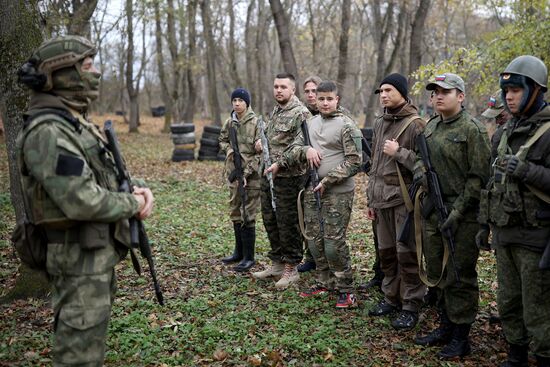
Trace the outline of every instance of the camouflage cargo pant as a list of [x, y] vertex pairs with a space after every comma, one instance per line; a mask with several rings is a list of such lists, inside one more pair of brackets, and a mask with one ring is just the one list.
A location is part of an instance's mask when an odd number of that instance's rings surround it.
[[313, 241], [308, 239], [308, 246], [315, 260], [317, 273], [318, 283], [327, 288], [349, 293], [353, 292], [353, 276], [349, 248], [346, 242], [346, 233], [352, 210], [354, 191], [336, 194], [332, 193], [326, 193], [321, 197], [322, 205], [322, 215], [324, 234], [320, 231], [319, 215], [314, 195], [310, 187], [305, 190], [304, 201], [304, 215], [305, 229], [307, 237], [314, 237]]
[[420, 279], [418, 273], [418, 263], [413, 231], [412, 230], [412, 225], [408, 243], [398, 242], [397, 239], [400, 230], [408, 214], [405, 205], [403, 204], [395, 207], [380, 209], [376, 209], [376, 231], [377, 235], [381, 269], [384, 274], [384, 278], [382, 284], [382, 290], [388, 303], [395, 305], [402, 303], [402, 308], [409, 311], [418, 312], [423, 302], [423, 298], [426, 292], [426, 287]]
[[506, 338], [509, 343], [519, 345], [527, 345], [532, 340], [534, 353], [539, 356], [550, 357], [550, 270], [541, 270], [537, 267], [541, 257], [541, 253], [525, 248], [520, 245], [502, 246], [497, 245], [496, 251], [497, 263], [497, 273], [499, 285], [497, 293], [497, 301], [499, 313]]
[[276, 212], [274, 212], [271, 203], [271, 195], [267, 179], [263, 177], [261, 183], [261, 204], [262, 216], [264, 224], [271, 247], [268, 257], [273, 261], [291, 264], [295, 265], [301, 263], [303, 252], [302, 237], [299, 228], [297, 208], [297, 199], [299, 191], [304, 187], [304, 176], [295, 176], [293, 177], [279, 177], [274, 180], [274, 191], [276, 199]]
[[47, 270], [51, 277], [53, 286], [52, 301], [54, 312], [54, 333], [53, 366], [103, 366], [106, 347], [105, 344], [112, 304], [116, 290], [114, 267], [121, 257], [110, 243], [104, 248], [96, 250], [82, 250], [77, 242], [70, 239], [65, 243], [48, 243]]
[[[253, 227], [255, 224], [257, 213], [260, 206], [260, 188], [247, 187], [245, 190], [246, 192], [246, 198], [247, 202], [245, 206], [246, 212], [246, 222], [248, 227]], [[241, 195], [239, 193], [236, 185], [231, 184], [229, 187], [230, 197], [229, 203], [230, 211], [230, 219], [234, 222], [243, 222], [244, 213], [243, 212]]]
[[[474, 322], [478, 310], [479, 292], [476, 267], [479, 251], [475, 243], [475, 237], [480, 225], [475, 221], [473, 212], [464, 216], [468, 219], [460, 223], [454, 237], [456, 246], [455, 259], [461, 281], [456, 281], [453, 265], [449, 258], [443, 278], [437, 287], [439, 296], [439, 305], [444, 308], [450, 320], [457, 324], [469, 324]], [[435, 211], [428, 220], [424, 220], [423, 249], [429, 280], [433, 282], [437, 280], [441, 273], [443, 254], [443, 238], [439, 228]]]

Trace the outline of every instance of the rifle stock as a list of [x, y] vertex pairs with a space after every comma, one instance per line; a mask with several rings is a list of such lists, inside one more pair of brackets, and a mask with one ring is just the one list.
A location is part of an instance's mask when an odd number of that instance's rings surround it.
[[[441, 190], [440, 182], [431, 162], [430, 155], [424, 134], [419, 134], [416, 138], [416, 146], [418, 149], [422, 160], [426, 169], [426, 176], [428, 184], [428, 194], [431, 198], [437, 212], [439, 225], [442, 225], [447, 218], [449, 214], [448, 210], [444, 202]], [[456, 250], [454, 236], [450, 230], [446, 230], [441, 233], [447, 238], [450, 251], [450, 257], [454, 272], [457, 283], [460, 279], [455, 260], [455, 248]]]
[[[322, 208], [321, 195], [319, 191], [313, 193], [316, 201], [316, 203], [320, 228], [321, 233], [324, 233], [324, 221], [322, 215]], [[311, 185], [313, 190], [320, 182], [318, 172], [315, 167], [308, 167], [308, 177], [309, 175], [308, 181]], [[307, 146], [312, 146], [310, 138], [306, 120], [302, 120], [301, 129], [303, 134], [304, 140], [304, 144]]]
[[[141, 255], [146, 259], [149, 267], [157, 300], [160, 305], [164, 305], [163, 295], [158, 281], [149, 241], [142, 221], [134, 217], [129, 218], [130, 230], [131, 248], [139, 248]], [[119, 191], [124, 192], [131, 193], [133, 189], [130, 176], [127, 170], [121, 154], [117, 138], [111, 120], [107, 120], [104, 125], [104, 132], [108, 142], [107, 146], [112, 154], [118, 171], [117, 177], [119, 184]], [[132, 258], [135, 268], [137, 263], [136, 271], [141, 275], [139, 264], [136, 259]]]

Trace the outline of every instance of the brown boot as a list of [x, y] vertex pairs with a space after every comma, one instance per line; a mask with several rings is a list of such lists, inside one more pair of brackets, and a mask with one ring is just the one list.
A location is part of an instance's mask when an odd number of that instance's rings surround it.
[[256, 279], [266, 279], [270, 277], [277, 277], [282, 275], [285, 269], [285, 265], [282, 263], [276, 262], [274, 261], [271, 266], [267, 267], [264, 271], [256, 272], [252, 273], [252, 276]]
[[286, 288], [291, 284], [299, 280], [300, 276], [297, 270], [297, 266], [289, 264], [285, 264], [285, 267], [284, 272], [280, 280], [275, 284], [276, 288], [280, 289], [284, 289]]

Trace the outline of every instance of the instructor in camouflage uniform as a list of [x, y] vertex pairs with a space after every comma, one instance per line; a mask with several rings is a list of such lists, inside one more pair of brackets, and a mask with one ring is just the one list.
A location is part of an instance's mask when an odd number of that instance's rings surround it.
[[[543, 98], [547, 88], [548, 75], [546, 65], [538, 58], [525, 55], [514, 59], [500, 75], [500, 85], [506, 109], [512, 114], [512, 118], [497, 130], [494, 137], [492, 158], [494, 163], [488, 190], [484, 191], [480, 221], [484, 222], [488, 219], [493, 231], [493, 244], [496, 250], [498, 283], [497, 302], [503, 328], [509, 347], [508, 360], [500, 366], [528, 366], [528, 348], [531, 340], [538, 367], [550, 367], [550, 263], [544, 271], [539, 265], [544, 250], [550, 246], [550, 198], [549, 194], [550, 180], [550, 108]], [[488, 233], [481, 230], [478, 237], [486, 240]]]
[[[271, 248], [268, 255], [273, 263], [263, 271], [252, 274], [257, 279], [282, 276], [276, 283], [276, 287], [282, 289], [295, 282], [300, 278], [296, 266], [301, 262], [303, 254], [302, 238], [299, 229], [297, 207], [296, 203], [299, 191], [303, 188], [304, 182], [305, 165], [301, 164], [282, 168], [274, 179], [274, 189], [276, 205], [276, 212], [271, 205], [271, 195], [268, 181], [264, 174], [261, 183], [261, 207], [263, 220]], [[277, 162], [282, 158], [283, 152], [293, 141], [301, 125], [302, 120], [309, 118], [311, 114], [295, 95], [295, 79], [293, 75], [288, 73], [277, 74], [274, 81], [273, 88], [274, 97], [277, 103], [267, 123], [266, 134], [269, 144], [271, 162]], [[256, 143], [256, 150], [261, 153], [261, 143], [258, 139]]]
[[[424, 229], [423, 243], [428, 279], [435, 281], [442, 275], [438, 286], [440, 317], [440, 326], [425, 336], [416, 338], [415, 343], [422, 345], [446, 344], [438, 354], [442, 358], [460, 357], [470, 353], [469, 332], [477, 314], [479, 295], [476, 267], [479, 251], [475, 243], [475, 237], [479, 227], [477, 220], [479, 206], [480, 190], [487, 183], [490, 157], [488, 137], [485, 127], [464, 110], [462, 106], [465, 96], [464, 80], [455, 74], [447, 73], [436, 76], [435, 80], [427, 85], [425, 89], [434, 91], [434, 102], [438, 115], [429, 120], [424, 132], [433, 168], [438, 175], [442, 196], [449, 213], [444, 223], [439, 223], [436, 211], [428, 200], [423, 201]], [[447, 230], [453, 234], [456, 248], [454, 256], [460, 280], [456, 279], [452, 262], [448, 261], [445, 273], [441, 274], [445, 239], [442, 233]], [[425, 168], [417, 153], [414, 177], [426, 187], [424, 174]]]
[[[353, 177], [360, 169], [362, 156], [361, 139], [361, 132], [357, 127], [355, 121], [338, 111], [338, 90], [336, 84], [330, 81], [322, 81], [317, 88], [317, 98], [320, 114], [308, 120], [307, 126], [312, 146], [305, 145], [303, 133], [300, 129], [296, 138], [279, 161], [274, 164], [267, 170], [276, 173], [282, 168], [307, 163], [311, 167], [317, 169], [320, 181], [315, 187], [309, 181], [304, 196], [304, 211], [305, 233], [309, 248], [317, 265], [317, 284], [310, 291], [301, 293], [302, 297], [313, 296], [326, 293], [330, 290], [337, 290], [339, 294], [336, 308], [347, 308], [356, 306], [356, 298], [353, 292], [353, 278], [349, 248], [346, 242], [346, 234], [353, 203], [355, 183]], [[321, 208], [320, 212], [313, 192], [320, 192]], [[319, 223], [323, 222], [323, 231]]]
[[66, 36], [44, 42], [21, 68], [19, 74], [20, 80], [32, 89], [29, 110], [26, 114], [26, 121], [17, 141], [19, 163], [24, 198], [29, 205], [27, 215], [30, 220], [44, 229], [47, 239], [47, 271], [53, 285], [54, 333], [53, 366], [103, 366], [105, 342], [112, 305], [116, 289], [114, 267], [126, 255], [129, 242], [128, 218], [134, 216], [143, 219], [150, 215], [154, 197], [149, 189], [136, 187], [133, 194], [119, 192], [114, 162], [111, 155], [106, 149], [106, 141], [96, 126], [87, 120], [86, 116], [90, 103], [97, 98], [100, 74], [93, 64], [93, 57], [97, 51], [96, 47], [86, 39], [78, 36]]
[[[225, 152], [226, 157], [224, 170], [228, 183], [230, 195], [230, 218], [233, 223], [235, 242], [235, 247], [232, 255], [221, 260], [225, 263], [240, 262], [233, 270], [241, 272], [247, 271], [254, 265], [255, 237], [255, 229], [256, 217], [260, 204], [260, 181], [259, 168], [260, 158], [254, 147], [256, 141], [259, 137], [256, 115], [250, 106], [251, 100], [249, 92], [243, 88], [236, 88], [231, 95], [231, 102], [238, 121], [233, 121], [231, 117], [225, 121], [219, 136], [220, 151]], [[230, 174], [235, 170], [234, 153], [229, 136], [229, 130], [232, 127], [236, 128], [237, 142], [241, 157], [247, 201], [243, 212], [242, 199], [238, 191], [238, 181], [229, 182]]]

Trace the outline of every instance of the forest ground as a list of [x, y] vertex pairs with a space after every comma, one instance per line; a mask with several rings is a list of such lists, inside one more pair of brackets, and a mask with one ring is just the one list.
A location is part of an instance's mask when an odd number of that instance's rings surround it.
[[[156, 197], [155, 211], [146, 223], [166, 304], [163, 308], [156, 303], [148, 272], [138, 279], [128, 260], [117, 265], [118, 291], [113, 308], [107, 343], [106, 366], [494, 366], [505, 359], [506, 348], [500, 325], [489, 323], [490, 315], [496, 313], [495, 291], [496, 279], [494, 254], [482, 252], [478, 264], [480, 291], [480, 308], [471, 336], [473, 353], [461, 361], [440, 361], [436, 355], [438, 348], [417, 347], [412, 341], [415, 335], [433, 328], [437, 313], [430, 307], [423, 308], [418, 326], [413, 331], [397, 332], [392, 329], [389, 318], [371, 318], [366, 312], [382, 298], [378, 291], [358, 292], [359, 305], [356, 309], [341, 311], [334, 308], [335, 296], [303, 300], [297, 292], [313, 284], [313, 274], [303, 275], [297, 286], [279, 292], [272, 281], [256, 281], [249, 274], [239, 275], [219, 261], [233, 250], [233, 233], [227, 210], [228, 193], [222, 179], [222, 162], [170, 162], [172, 146], [169, 135], [160, 133], [163, 122], [162, 118], [144, 118], [139, 134], [127, 134], [127, 127], [118, 116], [95, 116], [96, 124], [108, 118], [115, 120], [121, 147], [133, 176], [145, 179]], [[26, 299], [0, 305], [0, 366], [28, 366], [51, 365], [51, 333], [53, 316], [48, 299]], [[369, 279], [374, 258], [370, 223], [366, 218], [366, 176], [361, 173], [356, 176], [357, 187], [352, 217], [348, 232], [356, 286]], [[3, 285], [0, 296], [5, 295], [16, 279], [18, 262], [8, 240], [16, 219], [10, 201], [6, 144], [0, 141], [0, 281]], [[269, 247], [260, 215], [257, 217], [257, 271], [269, 262], [266, 256]], [[196, 132], [198, 143], [204, 121], [199, 121]]]

